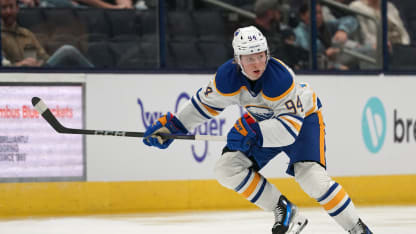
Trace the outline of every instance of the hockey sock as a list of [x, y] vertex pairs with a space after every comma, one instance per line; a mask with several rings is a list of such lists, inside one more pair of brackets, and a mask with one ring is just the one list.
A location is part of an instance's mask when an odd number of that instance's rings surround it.
[[273, 185], [268, 182], [261, 174], [257, 172], [252, 169], [249, 169], [247, 174], [243, 180], [234, 190], [240, 194], [245, 198], [251, 202], [255, 204], [261, 208], [267, 211], [272, 211], [276, 206], [280, 196], [281, 192]]
[[347, 231], [351, 229], [358, 221], [359, 218], [353, 203], [348, 195], [342, 186], [335, 182], [324, 195], [316, 200], [321, 204], [331, 217], [333, 217], [337, 223], [343, 227]]

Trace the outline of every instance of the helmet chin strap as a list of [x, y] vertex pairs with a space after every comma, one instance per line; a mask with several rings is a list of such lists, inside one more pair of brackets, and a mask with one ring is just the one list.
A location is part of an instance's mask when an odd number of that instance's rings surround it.
[[242, 74], [246, 76], [248, 79], [249, 77], [247, 73], [246, 73], [239, 59], [238, 61], [238, 65], [240, 66]]

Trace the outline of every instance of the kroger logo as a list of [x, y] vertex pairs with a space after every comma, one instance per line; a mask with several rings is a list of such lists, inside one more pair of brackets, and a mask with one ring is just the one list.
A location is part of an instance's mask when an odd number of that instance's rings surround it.
[[[210, 135], [223, 135], [227, 133], [224, 130], [224, 126], [227, 121], [223, 118], [214, 118], [198, 126], [195, 130], [191, 132], [191, 134]], [[143, 126], [147, 129], [150, 125], [160, 117], [167, 112], [161, 111], [146, 111], [143, 102], [138, 97], [137, 102], [141, 110]], [[191, 147], [192, 154], [194, 158], [197, 162], [202, 162], [206, 157], [208, 153], [208, 149], [209, 145], [208, 141], [205, 141], [203, 145], [204, 148], [201, 150], [197, 150], [197, 145], [198, 144], [192, 144]], [[174, 114], [178, 111], [180, 103], [187, 101], [191, 98], [187, 93], [183, 92], [177, 97], [173, 112]], [[202, 153], [197, 153], [197, 151], [200, 152]]]
[[375, 97], [371, 97], [367, 102], [364, 108], [362, 115], [362, 133], [365, 145], [370, 152], [375, 153], [379, 152], [382, 147], [383, 146], [386, 134], [386, 115], [384, 107], [382, 103], [379, 98]]

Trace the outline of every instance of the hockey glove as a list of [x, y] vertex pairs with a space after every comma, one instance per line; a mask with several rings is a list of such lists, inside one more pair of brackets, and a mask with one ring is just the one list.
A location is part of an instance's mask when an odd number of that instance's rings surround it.
[[143, 143], [149, 146], [153, 146], [158, 148], [163, 149], [167, 148], [173, 141], [173, 139], [163, 139], [163, 137], [159, 135], [159, 133], [174, 134], [184, 134], [188, 133], [187, 129], [181, 123], [172, 113], [168, 112], [167, 114], [161, 117], [148, 128], [144, 134]]
[[236, 150], [246, 152], [250, 149], [252, 145], [256, 144], [261, 145], [262, 139], [259, 124], [252, 118], [246, 113], [244, 116], [237, 120], [234, 126], [230, 131], [227, 136], [227, 147], [232, 150]]

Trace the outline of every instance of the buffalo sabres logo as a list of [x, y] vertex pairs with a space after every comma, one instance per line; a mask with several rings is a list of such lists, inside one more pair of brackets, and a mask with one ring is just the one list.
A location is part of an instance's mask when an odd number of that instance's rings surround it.
[[258, 121], [261, 121], [272, 118], [274, 114], [274, 112], [271, 108], [264, 106], [257, 106], [249, 105], [244, 107], [246, 108], [246, 109], [249, 114]]

